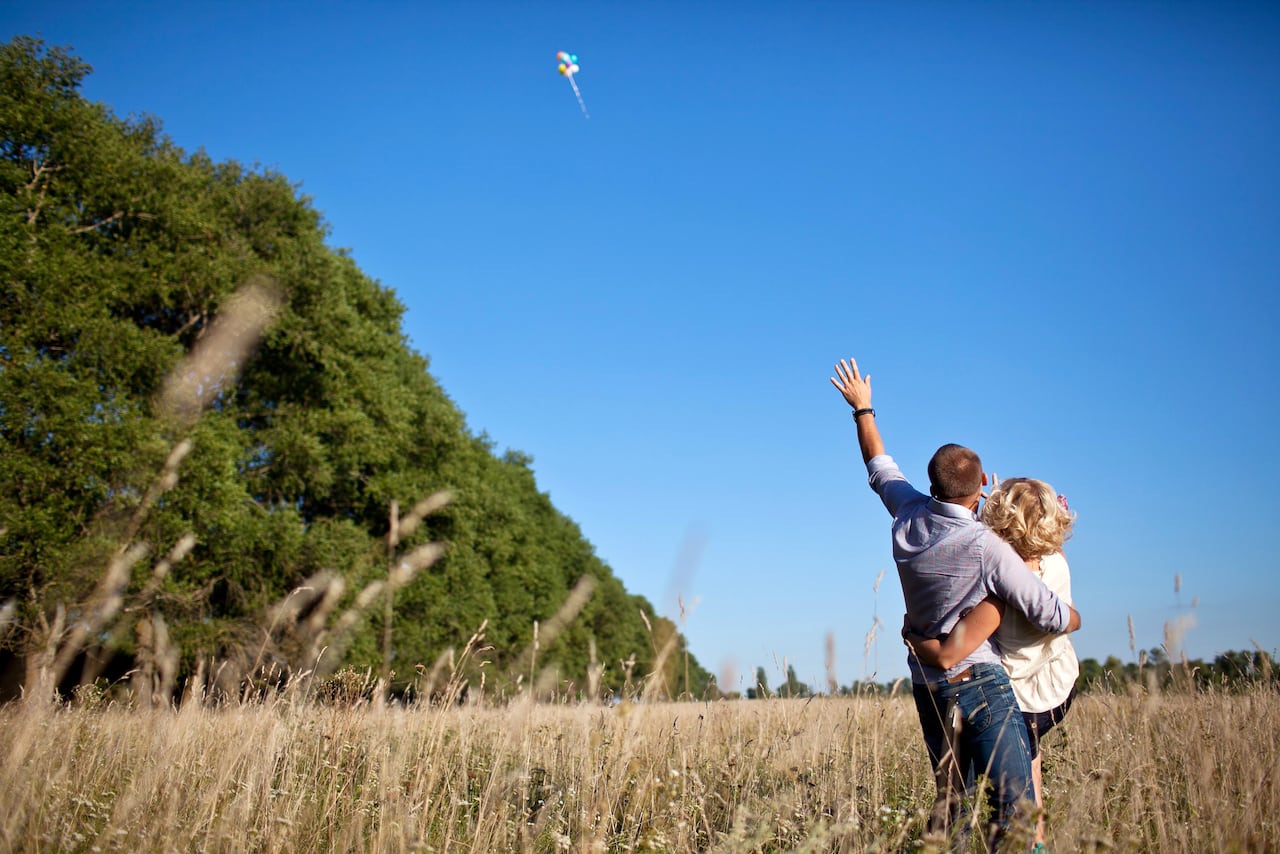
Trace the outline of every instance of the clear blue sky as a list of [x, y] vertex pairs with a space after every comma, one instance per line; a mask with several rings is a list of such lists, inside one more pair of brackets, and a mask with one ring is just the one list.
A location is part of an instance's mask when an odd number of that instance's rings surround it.
[[[178, 145], [286, 173], [327, 217], [333, 242], [406, 304], [405, 332], [477, 432], [532, 455], [539, 485], [574, 520], [623, 582], [676, 620], [682, 596], [692, 652], [736, 687], [760, 665], [779, 681], [784, 660], [806, 681], [823, 681], [825, 636], [835, 633], [839, 681], [906, 674], [897, 634], [902, 606], [884, 511], [867, 487], [848, 410], [828, 381], [835, 359], [853, 355], [872, 376], [879, 421], [890, 451], [922, 486], [929, 454], [947, 440], [974, 446], [991, 472], [1043, 477], [1068, 496], [1080, 519], [1067, 551], [1085, 627], [1075, 638], [1080, 656], [1129, 658], [1129, 615], [1141, 649], [1160, 645], [1166, 620], [1195, 615], [1184, 649], [1195, 658], [1231, 649], [1280, 647], [1280, 569], [1271, 514], [1280, 468], [1276, 452], [1280, 225], [1280, 5], [1259, 3], [612, 3], [75, 3], [48, 1], [0, 8], [0, 29], [70, 46], [96, 69], [83, 91], [121, 114], [152, 113]], [[555, 67], [556, 50], [578, 53], [588, 121]], [[886, 633], [867, 656], [863, 640], [878, 614]]]

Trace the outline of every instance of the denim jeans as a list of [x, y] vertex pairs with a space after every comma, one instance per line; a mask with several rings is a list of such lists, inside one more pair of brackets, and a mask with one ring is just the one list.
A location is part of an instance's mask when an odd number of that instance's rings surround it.
[[957, 847], [967, 846], [971, 805], [979, 775], [987, 774], [992, 786], [989, 797], [994, 821], [992, 840], [996, 849], [1020, 808], [1034, 797], [1026, 727], [1006, 673], [999, 664], [974, 664], [972, 679], [956, 684], [913, 685], [914, 698], [938, 788], [938, 796], [930, 822], [930, 831], [957, 830]]

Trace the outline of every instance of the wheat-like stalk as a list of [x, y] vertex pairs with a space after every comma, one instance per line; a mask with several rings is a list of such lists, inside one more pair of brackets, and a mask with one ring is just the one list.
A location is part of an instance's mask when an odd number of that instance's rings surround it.
[[[218, 709], [191, 702], [179, 708], [129, 711], [114, 706], [84, 707], [48, 717], [13, 706], [0, 711], [0, 850], [74, 850], [367, 851], [440, 850], [515, 852], [659, 850], [671, 852], [945, 850], [946, 840], [926, 835], [924, 827], [934, 788], [912, 701], [902, 696], [679, 703], [629, 703], [610, 709], [591, 704], [488, 704], [473, 695], [466, 705], [400, 707], [368, 703], [327, 706], [272, 701]], [[1051, 844], [1058, 850], [1209, 852], [1277, 850], [1280, 789], [1270, 778], [1280, 759], [1280, 712], [1273, 688], [1240, 693], [1168, 694], [1154, 704], [1145, 692], [1084, 696], [1045, 743], [1046, 812]]]

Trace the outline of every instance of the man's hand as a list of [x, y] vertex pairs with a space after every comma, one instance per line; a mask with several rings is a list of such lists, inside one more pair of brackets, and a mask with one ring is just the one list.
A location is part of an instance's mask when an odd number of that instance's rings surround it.
[[[871, 378], [869, 374], [864, 378], [860, 375], [855, 359], [842, 360], [834, 367], [838, 378], [831, 376], [830, 381], [841, 393], [847, 403], [853, 408], [857, 426], [860, 449], [865, 463], [886, 452], [876, 424], [874, 412], [871, 408]], [[862, 416], [857, 414], [866, 409]]]
[[869, 374], [864, 378], [860, 376], [855, 359], [851, 358], [847, 360], [843, 359], [834, 367], [839, 379], [831, 376], [830, 381], [839, 390], [846, 401], [854, 410], [871, 408], [871, 378]]

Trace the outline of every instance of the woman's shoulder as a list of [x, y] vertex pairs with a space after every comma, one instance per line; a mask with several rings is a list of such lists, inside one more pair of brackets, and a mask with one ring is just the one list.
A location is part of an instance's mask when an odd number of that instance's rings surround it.
[[1068, 564], [1064, 554], [1060, 551], [1040, 557], [1040, 565], [1042, 572], [1056, 571], [1065, 572], [1069, 572]]
[[1040, 577], [1048, 587], [1060, 596], [1065, 595], [1070, 602], [1071, 575], [1066, 558], [1060, 551], [1041, 558], [1040, 569]]

